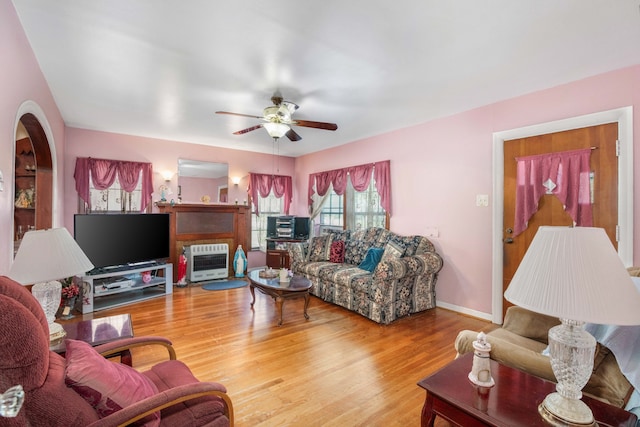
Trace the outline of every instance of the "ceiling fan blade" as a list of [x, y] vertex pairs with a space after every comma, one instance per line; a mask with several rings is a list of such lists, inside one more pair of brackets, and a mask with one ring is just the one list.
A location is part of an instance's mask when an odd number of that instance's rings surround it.
[[294, 142], [298, 141], [302, 139], [303, 138], [292, 129], [291, 129], [285, 134], [290, 141]]
[[335, 131], [338, 127], [336, 124], [332, 123], [321, 122], [304, 120], [294, 120], [290, 123], [293, 125], [320, 129], [329, 130]]
[[263, 126], [264, 125], [260, 124], [238, 131], [232, 133], [235, 135], [241, 135], [249, 132], [263, 127]]
[[223, 114], [239, 116], [252, 118], [263, 119], [263, 116], [248, 115], [246, 114], [237, 113], [222, 111], [217, 111], [216, 114]]

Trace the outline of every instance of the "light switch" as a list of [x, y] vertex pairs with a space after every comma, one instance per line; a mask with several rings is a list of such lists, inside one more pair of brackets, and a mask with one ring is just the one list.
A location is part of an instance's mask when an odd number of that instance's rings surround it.
[[476, 206], [481, 207], [488, 207], [489, 205], [489, 196], [487, 195], [480, 194], [476, 195]]

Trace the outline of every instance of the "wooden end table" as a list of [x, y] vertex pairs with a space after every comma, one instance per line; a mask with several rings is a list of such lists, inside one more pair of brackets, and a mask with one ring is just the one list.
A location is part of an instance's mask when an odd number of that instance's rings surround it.
[[[50, 344], [50, 350], [63, 355], [66, 352], [65, 339], [72, 339], [86, 342], [95, 347], [95, 346], [126, 338], [133, 338], [133, 334], [132, 323], [130, 314], [122, 314], [102, 318], [65, 322], [61, 324], [67, 335], [59, 340]], [[132, 365], [132, 357], [129, 349], [109, 357], [120, 356], [122, 364]]]
[[[469, 353], [452, 362], [432, 375], [421, 380], [418, 385], [426, 390], [427, 394], [422, 413], [421, 426], [433, 426], [437, 415], [456, 425], [466, 427], [489, 426], [513, 427], [518, 426], [548, 426], [538, 412], [538, 406], [548, 394], [555, 391], [556, 384], [491, 360], [491, 373], [496, 385], [490, 388], [478, 387], [468, 379], [468, 374], [471, 370], [473, 354]], [[590, 407], [599, 426], [632, 427], [636, 425], [637, 417], [631, 413], [584, 395], [582, 400]]]
[[282, 325], [283, 319], [283, 303], [285, 299], [304, 297], [305, 301], [304, 308], [304, 318], [309, 319], [307, 311], [309, 303], [309, 290], [311, 287], [311, 282], [303, 276], [294, 275], [288, 283], [281, 283], [278, 277], [272, 278], [264, 278], [259, 276], [260, 270], [251, 270], [248, 275], [250, 282], [250, 290], [252, 297], [251, 307], [253, 308], [255, 301], [255, 293], [254, 289], [258, 289], [261, 292], [274, 298], [277, 311], [279, 315], [279, 321], [278, 326]]

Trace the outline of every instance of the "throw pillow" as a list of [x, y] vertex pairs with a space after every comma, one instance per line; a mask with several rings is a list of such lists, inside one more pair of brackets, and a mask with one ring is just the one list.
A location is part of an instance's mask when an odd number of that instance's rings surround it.
[[309, 262], [313, 262], [328, 261], [331, 242], [332, 242], [331, 235], [325, 235], [321, 236], [313, 237], [309, 245], [308, 260]]
[[381, 248], [370, 248], [367, 252], [364, 260], [360, 263], [358, 267], [367, 271], [372, 272], [374, 271], [381, 259], [384, 250]]
[[[145, 376], [129, 366], [109, 361], [98, 353], [87, 343], [82, 341], [65, 339], [66, 351], [65, 383], [72, 388], [89, 403], [93, 406], [101, 418], [111, 414], [134, 403], [157, 394], [158, 390], [154, 383]], [[145, 426], [160, 426], [160, 412], [145, 418]]]
[[344, 263], [344, 258], [345, 246], [344, 241], [333, 241], [331, 244], [330, 254], [329, 261], [333, 263]]
[[385, 246], [384, 251], [382, 256], [382, 260], [393, 259], [401, 258], [404, 252], [404, 247], [400, 244], [396, 242], [388, 242]]

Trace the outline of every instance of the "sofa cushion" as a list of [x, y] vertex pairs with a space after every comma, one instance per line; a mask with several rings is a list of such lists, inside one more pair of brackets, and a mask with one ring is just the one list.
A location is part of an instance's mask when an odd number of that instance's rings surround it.
[[382, 257], [383, 253], [383, 249], [379, 248], [368, 248], [365, 258], [358, 266], [360, 268], [369, 272], [373, 272], [379, 263]]
[[[158, 390], [154, 383], [145, 376], [129, 366], [109, 361], [99, 354], [89, 344], [82, 341], [65, 339], [66, 353], [65, 382], [93, 406], [102, 418], [134, 403], [157, 394]], [[160, 414], [156, 413], [144, 419], [146, 426], [158, 426], [160, 422]]]
[[331, 242], [330, 251], [329, 261], [333, 263], [343, 263], [345, 256], [344, 257], [345, 249], [345, 242], [341, 240]]
[[328, 234], [324, 235], [318, 236], [312, 238], [309, 244], [308, 255], [307, 259], [309, 262], [328, 261], [329, 259], [329, 254], [332, 240], [332, 236]]

